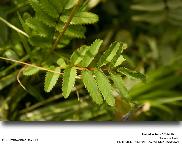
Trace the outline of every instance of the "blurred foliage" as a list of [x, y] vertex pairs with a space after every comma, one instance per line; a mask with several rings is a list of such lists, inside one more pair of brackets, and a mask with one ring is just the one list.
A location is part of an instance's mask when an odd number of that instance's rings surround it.
[[[147, 120], [152, 121], [171, 121], [182, 120], [182, 53], [182, 0], [93, 0], [89, 0], [89, 7], [90, 11], [98, 14], [100, 19], [98, 23], [94, 25], [87, 25], [86, 39], [73, 39], [69, 45], [64, 48], [65, 52], [55, 51], [56, 55], [61, 55], [66, 56], [74, 49], [83, 43], [89, 43], [98, 38], [105, 40], [102, 49], [110, 45], [114, 41], [126, 42], [129, 46], [125, 52], [127, 60], [124, 65], [129, 68], [142, 72], [146, 74], [146, 81], [144, 82], [130, 78], [125, 78], [125, 83], [128, 89], [134, 105], [130, 105], [116, 94], [116, 107], [113, 108], [105, 104], [99, 105], [94, 104], [81, 83], [77, 82], [73, 90], [69, 99], [65, 100], [62, 95], [60, 89], [57, 85], [52, 92], [48, 94], [43, 91], [43, 86], [44, 73], [42, 72], [32, 77], [27, 77], [21, 76], [21, 81], [28, 91], [22, 88], [16, 80], [16, 76], [22, 67], [18, 64], [13, 63], [8, 61], [0, 60], [0, 120], [23, 121], [119, 121], [132, 120], [143, 121]], [[28, 45], [24, 42], [24, 38], [8, 27], [2, 22], [0, 22], [0, 56], [11, 58], [18, 60], [25, 61], [30, 60], [26, 50]], [[22, 14], [26, 12], [33, 13], [32, 8], [28, 5], [26, 0], [0, 0], [0, 16], [18, 28], [22, 29], [17, 13]]]

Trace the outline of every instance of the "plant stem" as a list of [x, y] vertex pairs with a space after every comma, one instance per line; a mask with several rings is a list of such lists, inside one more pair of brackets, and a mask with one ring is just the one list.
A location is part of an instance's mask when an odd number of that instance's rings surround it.
[[69, 26], [71, 22], [71, 21], [73, 18], [75, 14], [77, 9], [79, 8], [80, 2], [82, 0], [78, 0], [78, 1], [76, 5], [72, 10], [68, 19], [63, 28], [63, 31], [59, 34], [57, 38], [53, 44], [53, 45], [50, 51], [54, 51], [62, 38], [63, 38], [64, 34]]
[[[12, 65], [8, 67], [4, 70], [1, 72], [0, 73], [0, 78], [4, 76], [12, 69], [18, 65], [19, 64], [14, 64], [16, 63], [12, 64]], [[20, 58], [20, 61], [26, 61], [29, 57], [29, 55], [24, 56], [21, 60]]]
[[1, 17], [0, 16], [0, 21], [1, 21], [11, 28], [12, 29], [23, 35], [27, 37], [29, 37], [29, 35], [21, 30], [10, 23]]
[[63, 74], [63, 73], [58, 72], [48, 69], [42, 67], [32, 64], [31, 64], [24, 62], [12, 59], [1, 57], [0, 58], [1, 59], [6, 60], [18, 63], [29, 66], [37, 68], [41, 70], [42, 70], [54, 73]]
[[[5, 60], [10, 61], [21, 64], [28, 66], [34, 67], [39, 69], [40, 70], [46, 71], [54, 73], [59, 73], [57, 74], [63, 75], [63, 73], [57, 72], [53, 70], [52, 70], [42, 67], [32, 64], [27, 63], [22, 61], [12, 59], [3, 57], [0, 57], [0, 59], [1, 59]], [[76, 67], [76, 69], [81, 70], [88, 70], [88, 68], [82, 68]], [[78, 79], [80, 79], [80, 76], [75, 77]], [[60, 69], [64, 69], [66, 68], [60, 67]]]

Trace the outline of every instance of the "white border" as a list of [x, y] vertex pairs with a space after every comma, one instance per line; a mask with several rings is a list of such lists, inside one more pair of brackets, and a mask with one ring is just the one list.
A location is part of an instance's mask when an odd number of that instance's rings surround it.
[[[120, 123], [114, 124], [108, 123], [96, 124], [82, 124], [84, 123], [70, 125], [73, 123], [58, 124], [60, 123], [53, 124], [35, 123], [31, 124], [25, 123], [24, 124], [18, 123], [0, 123], [0, 150], [55, 150], [59, 149], [60, 150], [64, 149], [69, 150], [108, 150], [126, 150], [130, 149], [135, 150], [137, 149], [142, 150], [149, 150], [160, 149], [169, 150], [173, 149], [177, 150], [182, 148], [182, 125], [178, 123], [176, 124], [170, 124], [165, 125], [165, 121], [161, 126], [160, 123], [154, 124], [144, 123], [138, 124], [132, 123], [124, 124]], [[144, 144], [140, 143], [138, 144], [133, 142], [132, 144], [124, 143], [123, 145], [122, 143], [118, 144], [117, 141], [136, 141], [149, 140], [153, 141], [159, 139], [159, 136], [143, 136], [142, 133], [155, 133], [159, 134], [164, 133], [174, 133], [180, 142], [181, 143], [175, 144], [168, 144], [164, 143], [154, 144], [156, 143], [150, 144], [146, 143]], [[12, 141], [9, 139], [31, 139], [35, 141], [20, 141], [18, 142]], [[1, 140], [4, 139], [4, 141]], [[38, 139], [38, 141], [35, 140]]]

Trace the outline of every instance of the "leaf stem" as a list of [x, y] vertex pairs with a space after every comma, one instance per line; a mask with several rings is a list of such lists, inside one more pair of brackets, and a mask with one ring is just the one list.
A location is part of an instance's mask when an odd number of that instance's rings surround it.
[[[4, 70], [1, 72], [0, 73], [0, 78], [4, 76], [12, 69], [18, 65], [19, 64], [12, 64], [12, 65], [8, 67]], [[24, 56], [21, 60], [20, 58], [20, 61], [26, 61], [29, 57], [29, 55]]]
[[67, 21], [64, 25], [63, 30], [58, 36], [54, 43], [53, 44], [52, 49], [51, 47], [50, 51], [54, 51], [62, 38], [63, 38], [64, 34], [69, 26], [76, 12], [76, 11], [79, 7], [80, 3], [81, 0], [78, 0], [77, 3], [74, 8], [73, 8]]
[[21, 87], [26, 91], [27, 91], [27, 90], [20, 80], [21, 73], [22, 73], [25, 68], [24, 66], [23, 68], [21, 68], [17, 75], [17, 80]]
[[[10, 61], [21, 64], [28, 66], [34, 67], [44, 71], [52, 72], [53, 73], [57, 73], [61, 75], [63, 75], [63, 73], [57, 72], [53, 70], [52, 70], [42, 67], [32, 64], [21, 61], [16, 60], [8, 58], [2, 57], [0, 57], [0, 59], [1, 59], [5, 60]], [[81, 70], [87, 70], [87, 68], [82, 68], [76, 67], [76, 69]], [[80, 76], [75, 77], [78, 79], [80, 79]], [[66, 68], [60, 67], [60, 69], [64, 69]]]
[[11, 28], [12, 29], [23, 35], [27, 37], [29, 37], [29, 35], [23, 31], [13, 25], [1, 17], [0, 16], [0, 21], [1, 21]]
[[18, 63], [29, 66], [37, 68], [41, 70], [42, 70], [54, 73], [63, 74], [63, 73], [58, 72], [45, 68], [32, 64], [31, 64], [24, 62], [12, 59], [1, 57], [0, 58], [1, 59], [6, 60]]

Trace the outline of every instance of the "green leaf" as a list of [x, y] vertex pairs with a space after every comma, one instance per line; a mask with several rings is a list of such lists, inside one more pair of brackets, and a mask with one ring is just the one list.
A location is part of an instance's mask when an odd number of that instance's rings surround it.
[[55, 22], [54, 18], [51, 17], [41, 9], [41, 6], [39, 1], [37, 0], [29, 0], [29, 2], [33, 9], [35, 10], [36, 14], [36, 18], [42, 22], [43, 23], [51, 27], [54, 27], [55, 26]]
[[109, 81], [103, 72], [99, 71], [100, 70], [95, 70], [94, 72], [97, 84], [99, 88], [99, 89], [101, 92], [108, 105], [113, 106], [115, 105], [115, 99], [113, 95], [112, 94], [112, 87]]
[[89, 65], [92, 61], [98, 52], [101, 45], [103, 41], [99, 39], [96, 39], [98, 40], [94, 40], [96, 41], [90, 46], [85, 55], [83, 59], [84, 60], [82, 60], [80, 65], [83, 67], [88, 67]]
[[58, 67], [54, 68], [56, 67], [51, 66], [50, 69], [56, 72], [57, 72], [59, 73], [47, 72], [46, 75], [44, 87], [44, 89], [46, 92], [50, 92], [54, 86], [55, 86], [60, 75], [59, 72], [60, 72], [60, 68]]
[[38, 0], [29, 0], [29, 2], [32, 7], [35, 11], [40, 8], [40, 4]]
[[[78, 25], [70, 25], [67, 29], [64, 35], [71, 37], [78, 38], [85, 38], [85, 35], [84, 35], [86, 31], [86, 28], [84, 26]], [[63, 25], [63, 23], [59, 23], [56, 28], [56, 30], [59, 30], [57, 31], [62, 32], [63, 30], [64, 23]]]
[[75, 79], [77, 74], [77, 71], [75, 67], [71, 67], [73, 68], [67, 68], [64, 70], [63, 81], [63, 88], [62, 86], [63, 94], [64, 98], [67, 98], [70, 94], [73, 87], [75, 83]]
[[26, 18], [25, 24], [30, 28], [33, 30], [32, 34], [36, 34], [42, 37], [45, 37], [50, 36], [53, 31], [52, 28], [51, 28], [48, 26], [39, 21], [37, 18], [28, 18], [27, 20]]
[[67, 0], [67, 2], [65, 8], [65, 9], [69, 9], [73, 7], [75, 4], [76, 6], [76, 4], [78, 0]]
[[114, 67], [116, 67], [122, 64], [126, 59], [121, 55], [122, 56], [118, 56], [120, 57], [115, 61]]
[[18, 60], [18, 56], [16, 52], [10, 49], [7, 49], [4, 53], [4, 54], [7, 58], [12, 59]]
[[146, 80], [145, 75], [142, 74], [142, 73], [130, 70], [130, 69], [123, 67], [120, 68], [119, 69], [118, 67], [117, 72], [119, 72], [129, 77], [138, 79], [145, 80], [145, 78]]
[[50, 0], [40, 0], [40, 5], [42, 9], [43, 10], [50, 16], [54, 18], [58, 18], [59, 16], [59, 14], [55, 8], [49, 1]]
[[29, 66], [25, 68], [23, 72], [23, 75], [30, 76], [35, 74], [39, 72], [40, 69], [36, 67]]
[[104, 103], [103, 102], [103, 99], [101, 94], [97, 86], [97, 84], [93, 76], [91, 71], [87, 70], [83, 70], [85, 71], [82, 71], [81, 75], [82, 73], [82, 76], [83, 82], [90, 95], [95, 103], [100, 104]]
[[68, 0], [60, 0], [62, 1], [58, 0], [49, 0], [50, 2], [58, 12], [60, 15], [62, 13], [65, 6]]
[[45, 13], [43, 11], [39, 10], [38, 12], [37, 10], [36, 17], [36, 18], [42, 22], [43, 23], [49, 26], [50, 27], [55, 27], [56, 26], [56, 22], [55, 21], [57, 20], [55, 20]]
[[57, 64], [62, 68], [68, 67], [67, 66], [67, 65], [64, 59], [63, 58], [59, 58], [57, 61]]
[[82, 46], [75, 51], [73, 53], [71, 56], [70, 60], [72, 64], [73, 63], [75, 65], [79, 64], [83, 59], [85, 54], [89, 49], [89, 46], [84, 45]]
[[124, 84], [122, 77], [119, 75], [111, 74], [111, 78], [113, 81], [115, 86], [119, 91], [122, 96], [128, 100], [130, 99], [130, 96], [127, 89]]
[[98, 65], [96, 66], [100, 67], [107, 64], [107, 63], [112, 61], [112, 60], [116, 54], [120, 47], [120, 43], [119, 42], [115, 42], [110, 45], [110, 46], [104, 53], [99, 60]]
[[123, 50], [125, 50], [127, 48], [127, 44], [123, 43], [120, 45], [120, 46], [119, 50], [118, 50], [116, 55], [114, 57], [110, 65], [112, 67], [116, 67], [120, 65], [124, 60], [125, 62], [125, 60], [121, 54], [122, 54]]
[[[99, 19], [97, 15], [93, 13], [89, 12], [79, 12], [75, 14], [71, 22], [69, 23], [75, 25], [88, 24], [92, 24], [98, 22]], [[62, 15], [60, 18], [61, 21], [65, 23], [66, 23], [69, 17], [69, 14], [65, 15]]]
[[34, 46], [46, 48], [44, 47], [49, 48], [53, 45], [51, 45], [51, 41], [50, 37], [48, 37], [44, 38], [37, 35], [34, 35], [30, 37], [29, 40], [30, 44]]

